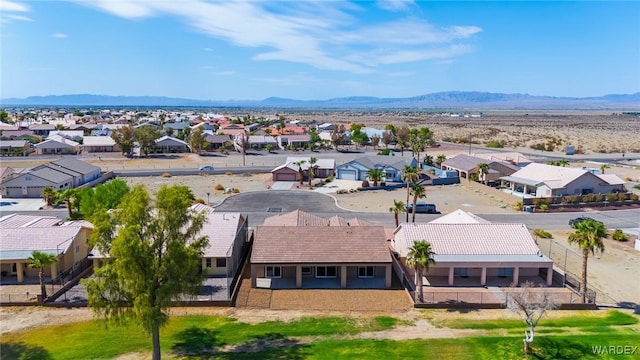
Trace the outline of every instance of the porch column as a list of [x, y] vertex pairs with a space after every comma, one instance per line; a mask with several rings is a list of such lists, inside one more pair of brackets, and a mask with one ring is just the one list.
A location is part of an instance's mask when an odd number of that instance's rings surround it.
[[55, 262], [51, 264], [51, 277], [52, 281], [57, 279], [58, 276], [57, 267], [58, 269], [57, 262]]
[[519, 267], [517, 266], [516, 265], [513, 269], [513, 283], [516, 285], [514, 286], [518, 286], [519, 282]]
[[257, 266], [255, 265], [251, 265], [251, 286], [252, 288], [256, 288], [257, 269]]
[[17, 281], [18, 283], [22, 283], [24, 281], [24, 277], [23, 268], [24, 264], [20, 262], [18, 262], [16, 263]]
[[486, 276], [487, 270], [486, 266], [483, 266], [481, 272], [481, 279], [480, 281], [482, 286], [486, 285]]
[[552, 266], [547, 269], [547, 286], [551, 286], [552, 285], [553, 275], [553, 268]]
[[391, 288], [392, 280], [392, 268], [391, 264], [387, 264], [385, 268], [385, 288]]
[[343, 265], [342, 267], [341, 265], [341, 275], [340, 273], [341, 281], [341, 288], [346, 288], [347, 284], [347, 266]]
[[302, 267], [301, 265], [297, 265], [296, 268], [296, 288], [302, 288]]
[[453, 267], [449, 267], [448, 280], [448, 284], [449, 286], [453, 286], [454, 282], [454, 267], [452, 266]]

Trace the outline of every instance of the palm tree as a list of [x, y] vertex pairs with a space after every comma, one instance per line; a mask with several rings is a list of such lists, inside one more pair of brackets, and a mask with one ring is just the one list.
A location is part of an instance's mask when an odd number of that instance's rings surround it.
[[600, 170], [601, 174], [605, 174], [605, 169], [611, 168], [609, 167], [611, 166], [607, 164], [603, 164], [600, 166]]
[[46, 186], [43, 190], [43, 194], [42, 194], [44, 201], [45, 201], [47, 206], [53, 206], [56, 201], [56, 191], [50, 186]]
[[303, 179], [304, 173], [302, 169], [302, 165], [307, 162], [305, 161], [307, 160], [301, 160], [293, 162], [294, 165], [298, 166], [298, 174], [300, 185], [304, 184], [303, 183]]
[[415, 242], [409, 249], [406, 262], [410, 266], [415, 269], [415, 273], [416, 285], [419, 290], [419, 301], [424, 302], [422, 274], [425, 269], [428, 272], [430, 266], [437, 264], [432, 256], [436, 254], [432, 250], [430, 243], [424, 240], [420, 240]]
[[308, 183], [309, 181], [309, 186], [312, 186], [312, 182], [315, 176], [315, 171], [314, 167], [318, 160], [318, 159], [314, 157], [310, 157], [309, 161], [308, 159], [309, 164], [309, 168], [308, 173], [309, 178]]
[[[406, 183], [406, 189], [407, 193], [406, 200], [406, 204], [408, 204], [409, 203], [410, 195], [411, 184], [416, 181], [417, 181], [418, 177], [417, 168], [409, 166], [410, 165], [405, 165], [405, 167], [404, 172], [402, 176], [402, 180]], [[409, 220], [409, 216], [407, 211], [406, 216], [406, 222], [410, 221]]]
[[562, 159], [558, 161], [558, 165], [562, 167], [565, 167], [570, 164], [569, 160], [565, 159]]
[[443, 162], [447, 160], [446, 155], [442, 154], [438, 154], [436, 158], [436, 165], [440, 168]]
[[73, 215], [72, 202], [77, 200], [77, 192], [75, 188], [66, 188], [68, 189], [60, 190], [56, 193], [56, 197], [58, 202], [65, 202], [68, 212], [70, 219]]
[[389, 208], [389, 212], [393, 213], [394, 215], [395, 222], [396, 226], [396, 229], [399, 225], [399, 214], [405, 212], [406, 212], [406, 204], [399, 200], [394, 200], [394, 202], [393, 206]]
[[32, 268], [39, 268], [39, 279], [41, 290], [42, 302], [47, 297], [46, 292], [46, 287], [44, 281], [44, 275], [45, 267], [49, 266], [57, 261], [57, 257], [52, 254], [48, 254], [37, 250], [33, 251], [31, 256], [28, 260]]
[[569, 244], [577, 244], [582, 252], [583, 259], [582, 268], [582, 285], [581, 290], [583, 303], [586, 303], [587, 283], [587, 264], [590, 251], [593, 255], [596, 249], [603, 253], [605, 248], [602, 239], [607, 236], [607, 230], [605, 226], [602, 222], [592, 219], [585, 219], [585, 220], [572, 224], [576, 230], [569, 236], [568, 240]]
[[381, 181], [384, 174], [384, 173], [383, 169], [378, 168], [374, 168], [368, 171], [368, 176], [373, 182], [373, 186], [377, 186], [379, 181]]
[[489, 171], [489, 165], [486, 163], [480, 163], [478, 166], [480, 177], [485, 185], [487, 185], [487, 175]]
[[425, 189], [422, 185], [415, 183], [412, 186], [411, 192], [413, 195], [413, 199], [412, 218], [412, 222], [415, 222], [416, 208], [418, 198], [422, 199], [426, 197], [425, 190]]

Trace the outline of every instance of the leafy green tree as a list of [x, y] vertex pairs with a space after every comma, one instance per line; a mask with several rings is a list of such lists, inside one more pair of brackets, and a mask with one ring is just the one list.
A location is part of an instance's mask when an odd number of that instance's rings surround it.
[[[402, 175], [402, 179], [406, 184], [406, 194], [407, 192], [406, 201], [408, 205], [410, 197], [411, 185], [419, 179], [418, 175], [417, 168], [409, 166], [410, 165], [405, 165], [404, 171]], [[407, 211], [406, 216], [406, 222], [410, 221], [409, 220], [409, 215]]]
[[309, 140], [310, 145], [312, 145], [312, 147], [321, 142], [322, 140], [316, 129], [311, 129], [309, 132], [310, 139]]
[[131, 155], [135, 143], [136, 137], [135, 132], [133, 127], [129, 126], [124, 126], [114, 129], [111, 134], [111, 137], [120, 148], [123, 155]]
[[9, 123], [9, 115], [5, 110], [1, 109], [0, 110], [0, 122], [5, 123]]
[[36, 250], [32, 252], [32, 253], [28, 260], [31, 267], [39, 269], [39, 283], [40, 283], [42, 302], [46, 299], [47, 295], [46, 292], [46, 288], [44, 280], [44, 276], [45, 268], [49, 266], [57, 261], [57, 256]]
[[197, 153], [201, 153], [204, 147], [205, 139], [205, 135], [202, 126], [198, 126], [190, 135], [188, 139], [189, 146], [191, 147], [192, 151], [195, 151]]
[[273, 149], [273, 145], [269, 143], [265, 145], [265, 150], [269, 151], [267, 152], [270, 153], [271, 153]]
[[165, 126], [164, 131], [167, 136], [173, 136], [174, 132], [174, 129], [170, 127], [166, 127]]
[[568, 240], [569, 244], [576, 244], [582, 252], [583, 261], [582, 262], [582, 282], [581, 291], [583, 304], [586, 302], [587, 286], [587, 266], [589, 253], [594, 254], [596, 249], [604, 253], [605, 247], [602, 239], [607, 237], [607, 230], [605, 226], [602, 222], [592, 219], [586, 219], [582, 221], [574, 223], [573, 225], [576, 230], [570, 234]]
[[416, 286], [419, 291], [419, 301], [424, 302], [422, 274], [426, 270], [428, 274], [429, 266], [437, 264], [433, 257], [435, 254], [432, 250], [431, 245], [428, 241], [420, 240], [415, 242], [409, 249], [406, 262], [410, 266], [415, 269]]
[[101, 208], [106, 210], [115, 209], [125, 195], [130, 192], [130, 188], [124, 180], [118, 179], [114, 179], [102, 184], [100, 184], [93, 189], [88, 188], [83, 190], [80, 194], [80, 211], [83, 219], [90, 219], [97, 210]]
[[160, 344], [160, 328], [167, 324], [169, 318], [167, 312], [172, 303], [185, 294], [195, 294], [200, 287], [204, 276], [200, 270], [203, 251], [208, 243], [207, 237], [199, 235], [205, 220], [203, 214], [197, 214], [189, 209], [195, 197], [188, 187], [177, 185], [169, 187], [165, 185], [158, 191], [154, 202], [144, 186], [136, 186], [122, 200], [116, 211], [109, 213], [103, 210], [93, 218], [98, 221], [90, 238], [99, 249], [109, 254], [109, 258], [105, 265], [98, 268], [92, 277], [84, 281], [88, 295], [88, 306], [99, 316], [119, 322], [132, 319], [141, 324], [152, 337], [152, 359], [161, 359]]
[[417, 183], [414, 183], [411, 188], [411, 192], [413, 196], [412, 220], [412, 222], [415, 222], [417, 200], [421, 199], [426, 197], [426, 192], [424, 186], [421, 185]]
[[156, 128], [152, 126], [143, 126], [138, 128], [134, 132], [136, 138], [140, 146], [141, 151], [146, 155], [154, 148], [156, 144], [156, 140], [161, 137], [161, 132]]
[[389, 208], [389, 212], [393, 213], [396, 226], [396, 229], [399, 225], [399, 214], [402, 213], [406, 212], [406, 204], [399, 200], [394, 200], [394, 202], [393, 206]]
[[374, 168], [368, 171], [368, 176], [373, 182], [373, 186], [378, 186], [378, 182], [381, 181], [383, 176], [384, 176], [384, 172], [383, 169], [379, 168]]
[[401, 156], [405, 155], [404, 154], [404, 150], [410, 143], [410, 132], [409, 127], [405, 125], [397, 129], [396, 136], [397, 142], [397, 146], [401, 148]]

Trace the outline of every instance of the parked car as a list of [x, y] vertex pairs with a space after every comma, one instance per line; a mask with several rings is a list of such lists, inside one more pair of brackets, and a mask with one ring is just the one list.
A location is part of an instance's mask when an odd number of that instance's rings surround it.
[[201, 171], [213, 171], [214, 169], [214, 167], [209, 165], [203, 165], [205, 166], [200, 166], [199, 169]]
[[595, 220], [589, 217], [581, 216], [580, 217], [574, 218], [569, 220], [569, 225], [573, 228], [575, 228], [575, 224], [579, 223], [586, 220]]
[[[417, 202], [416, 205], [416, 213], [427, 213], [432, 214], [437, 213], [436, 206], [435, 204], [430, 204], [423, 202]], [[413, 203], [409, 203], [406, 208], [407, 212], [412, 213], [413, 211]]]

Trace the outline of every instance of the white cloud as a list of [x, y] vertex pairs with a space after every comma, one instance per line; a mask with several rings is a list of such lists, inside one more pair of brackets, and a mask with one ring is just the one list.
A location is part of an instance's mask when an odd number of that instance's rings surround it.
[[8, 14], [6, 14], [5, 17], [9, 19], [21, 21], [32, 21], [34, 20], [30, 18], [22, 15]]
[[214, 75], [225, 76], [235, 75], [236, 72], [235, 71], [227, 70], [228, 71], [223, 71], [213, 72]]
[[204, 49], [203, 47], [203, 51], [209, 52], [213, 52], [213, 49], [208, 47], [205, 47]]
[[[365, 26], [361, 25], [372, 21], [366, 17], [359, 20], [358, 16], [366, 16], [366, 10], [356, 2], [324, 1], [277, 2], [267, 1], [235, 1], [229, 0], [213, 2], [201, 0], [168, 1], [152, 0], [107, 0], [85, 1], [75, 0], [80, 4], [98, 9], [123, 18], [134, 19], [155, 16], [174, 16], [196, 31], [217, 39], [222, 39], [234, 45], [258, 49], [251, 59], [258, 61], [284, 61], [305, 64], [321, 69], [357, 73], [372, 73], [379, 65], [434, 59], [442, 59], [447, 56], [454, 57], [468, 51], [453, 51], [460, 42], [479, 33], [483, 30], [475, 26], [461, 26], [437, 27], [423, 20], [414, 18], [399, 18], [393, 14], [376, 23]], [[414, 6], [413, 1], [378, 1], [378, 6], [391, 10], [402, 10]], [[436, 49], [432, 48], [435, 44], [449, 44]], [[203, 51], [213, 51], [209, 47]]]
[[61, 33], [54, 33], [49, 36], [51, 37], [61, 39], [67, 38], [68, 36], [67, 34]]
[[23, 4], [16, 2], [4, 0], [0, 0], [0, 12], [4, 13], [7, 12], [27, 12], [29, 11], [29, 7]]
[[385, 10], [392, 11], [403, 11], [407, 10], [411, 8], [411, 6], [415, 4], [414, 0], [378, 0], [376, 3], [378, 7]]

